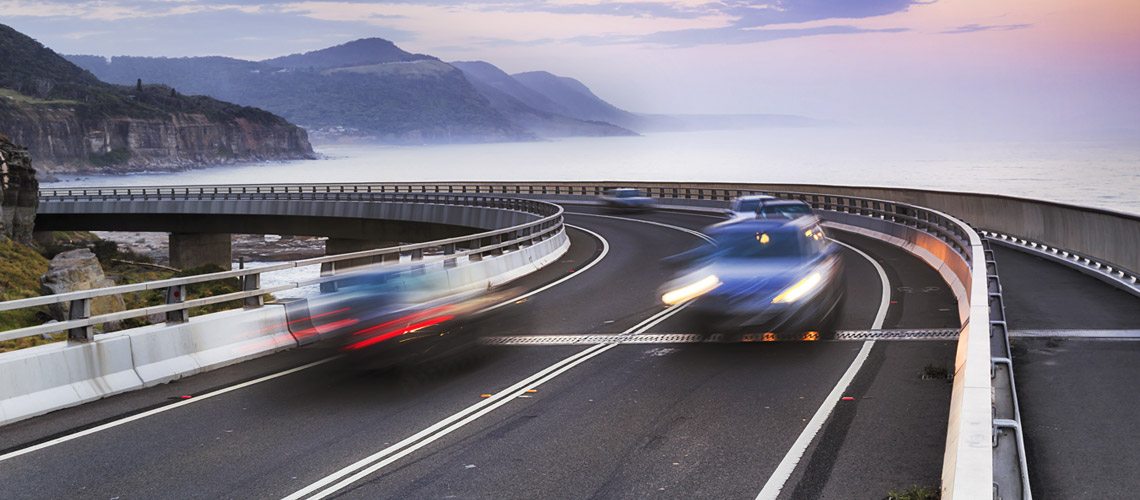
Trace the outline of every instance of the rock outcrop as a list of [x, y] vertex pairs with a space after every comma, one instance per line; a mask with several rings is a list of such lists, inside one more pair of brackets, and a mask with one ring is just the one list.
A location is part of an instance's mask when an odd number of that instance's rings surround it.
[[10, 142], [7, 137], [0, 135], [0, 239], [11, 238], [24, 245], [31, 245], [35, 217], [38, 206], [38, 183], [28, 150]]
[[97, 120], [86, 120], [78, 113], [67, 108], [25, 107], [12, 113], [7, 119], [0, 117], [0, 130], [35, 152], [37, 164], [41, 169], [52, 173], [76, 172], [120, 173], [153, 170], [167, 170], [250, 161], [314, 158], [305, 129], [287, 124], [262, 124], [239, 118], [229, 121], [211, 120], [203, 114], [171, 114], [163, 117], [147, 118], [116, 117]]
[[[113, 286], [114, 282], [106, 277], [96, 256], [89, 249], [78, 249], [60, 253], [50, 261], [47, 273], [41, 277], [41, 295], [58, 294]], [[95, 298], [91, 301], [91, 316], [126, 310], [125, 303], [120, 294]], [[60, 321], [67, 321], [70, 307], [68, 303], [49, 305], [49, 312], [52, 317]], [[105, 325], [105, 331], [119, 328], [116, 321], [116, 325]]]

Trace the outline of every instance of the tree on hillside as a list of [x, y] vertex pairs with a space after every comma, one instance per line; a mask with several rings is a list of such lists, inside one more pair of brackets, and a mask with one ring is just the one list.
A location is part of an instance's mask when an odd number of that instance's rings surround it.
[[55, 85], [51, 80], [42, 78], [37, 78], [34, 83], [34, 89], [37, 96], [42, 99], [46, 99], [50, 94]]
[[138, 92], [142, 92], [142, 85], [141, 78], [139, 78], [136, 83], [136, 89]]

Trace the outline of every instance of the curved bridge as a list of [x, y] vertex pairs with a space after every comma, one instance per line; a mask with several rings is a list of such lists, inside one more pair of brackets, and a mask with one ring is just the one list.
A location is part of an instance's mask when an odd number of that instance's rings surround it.
[[[1128, 251], [1113, 254], [1111, 242], [1139, 234], [1135, 217], [1009, 198], [885, 189], [794, 186], [654, 184], [648, 187], [663, 211], [624, 217], [602, 213], [592, 206], [605, 184], [479, 184], [263, 186], [257, 196], [303, 197], [321, 190], [349, 207], [361, 197], [442, 194], [463, 198], [521, 198], [556, 201], [567, 208], [568, 230], [548, 219], [540, 234], [562, 231], [574, 244], [554, 262], [514, 282], [534, 292], [510, 305], [517, 318], [540, 318], [519, 328], [504, 322], [494, 358], [462, 371], [349, 375], [315, 347], [301, 348], [0, 428], [6, 446], [0, 452], [3, 497], [101, 495], [129, 492], [150, 497], [172, 497], [192, 490], [204, 496], [319, 498], [331, 495], [355, 497], [514, 497], [626, 496], [800, 498], [874, 497], [915, 484], [941, 482], [944, 498], [988, 498], [996, 487], [1003, 497], [1028, 496], [1030, 480], [1006, 334], [1025, 317], [1023, 301], [1001, 286], [995, 255], [1006, 259], [1007, 247], [987, 249], [989, 239], [1053, 259], [1044, 265], [1010, 253], [1018, 281], [1068, 266], [1127, 291], [1136, 281]], [[849, 246], [848, 306], [834, 338], [751, 344], [692, 343], [683, 330], [684, 307], [660, 308], [653, 292], [667, 273], [658, 260], [686, 249], [725, 201], [746, 192], [773, 192], [811, 202], [828, 222], [832, 237]], [[59, 456], [102, 456], [99, 473], [69, 474], [31, 488], [12, 479], [32, 476]], [[474, 237], [480, 247], [463, 253], [437, 241], [417, 248], [441, 248], [441, 263], [451, 255], [489, 257], [499, 248], [508, 256], [529, 242], [498, 228], [499, 242]], [[1018, 208], [1004, 220], [990, 211], [980, 233], [952, 216], [999, 206]], [[1062, 246], [1078, 227], [1112, 228], [1117, 233], [1079, 245]], [[917, 378], [928, 367], [942, 365], [954, 373], [953, 384]], [[417, 258], [413, 247], [321, 259], [399, 256]], [[1104, 289], [1088, 293], [1098, 307], [1129, 308], [1127, 299], [1101, 300]], [[208, 196], [228, 187], [196, 187], [178, 196]], [[157, 485], [139, 459], [168, 471]], [[207, 315], [188, 322], [223, 327]], [[1019, 233], [1015, 220], [1039, 222]], [[882, 342], [902, 338], [926, 338], [925, 342]], [[255, 275], [254, 271], [233, 271], [224, 276]], [[169, 395], [192, 397], [159, 404]], [[922, 199], [928, 206], [891, 200]], [[121, 196], [107, 193], [62, 196]]]

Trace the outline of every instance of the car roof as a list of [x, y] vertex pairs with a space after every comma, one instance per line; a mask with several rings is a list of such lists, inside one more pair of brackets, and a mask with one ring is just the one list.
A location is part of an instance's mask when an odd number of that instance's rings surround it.
[[801, 200], [779, 199], [772, 199], [774, 200], [765, 201], [764, 206], [778, 205], [808, 205], [807, 203]]
[[735, 201], [743, 201], [766, 200], [774, 200], [778, 198], [768, 195], [747, 195], [743, 196], [735, 197]]
[[707, 227], [704, 232], [711, 235], [740, 233], [763, 232], [773, 233], [788, 232], [798, 232], [808, 227], [813, 227], [819, 224], [820, 220], [813, 216], [806, 216], [793, 219], [740, 219], [723, 222]]

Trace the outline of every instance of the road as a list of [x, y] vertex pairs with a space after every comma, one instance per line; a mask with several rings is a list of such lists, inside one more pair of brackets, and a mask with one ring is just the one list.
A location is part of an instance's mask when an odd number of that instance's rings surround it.
[[1140, 430], [1135, 423], [1140, 408], [1135, 399], [1135, 382], [1140, 376], [1140, 299], [1059, 264], [998, 245], [994, 249], [1003, 290], [1025, 439], [1031, 487], [1035, 500], [1083, 498], [1114, 499], [1136, 498], [1140, 485], [1140, 477], [1133, 472], [1140, 461]]
[[[646, 498], [878, 498], [913, 485], [938, 485], [952, 385], [945, 379], [923, 379], [925, 366], [952, 368], [956, 341], [842, 341], [826, 340], [789, 342], [496, 346], [478, 363], [428, 365], [395, 371], [361, 372], [318, 345], [296, 349], [163, 385], [110, 398], [0, 428], [0, 498]], [[567, 216], [573, 248], [558, 262], [520, 281], [520, 287], [531, 290], [558, 283], [512, 306], [515, 322], [501, 325], [501, 335], [628, 334], [684, 333], [684, 308], [665, 309], [656, 292], [671, 273], [660, 261], [700, 242], [690, 231], [715, 221], [706, 215], [658, 213], [610, 217], [575, 206]], [[957, 325], [956, 303], [939, 276], [923, 263], [896, 248], [858, 236], [836, 233], [831, 236], [847, 245], [847, 301], [837, 328], [866, 331], [878, 320], [883, 329], [947, 328]]]

